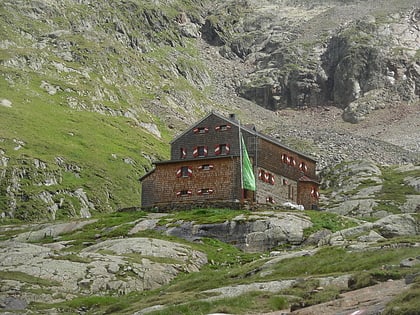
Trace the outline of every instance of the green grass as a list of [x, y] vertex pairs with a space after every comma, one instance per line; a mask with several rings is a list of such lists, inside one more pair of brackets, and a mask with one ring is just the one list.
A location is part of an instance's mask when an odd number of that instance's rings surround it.
[[[304, 274], [311, 275], [333, 275], [347, 273], [354, 273], [360, 271], [369, 270], [371, 271], [380, 269], [384, 265], [398, 265], [401, 260], [405, 257], [409, 257], [416, 254], [416, 248], [386, 248], [379, 250], [374, 250], [367, 252], [348, 252], [342, 248], [329, 248], [327, 247], [322, 249], [313, 256], [294, 258], [296, 259], [284, 261], [276, 266], [273, 273], [269, 278], [290, 278], [297, 277]], [[399, 270], [402, 277], [408, 270]]]
[[[46, 310], [53, 308], [58, 308], [69, 313], [83, 307], [91, 314], [105, 314], [114, 312], [123, 315], [128, 314], [157, 304], [168, 305], [167, 309], [155, 312], [155, 314], [207, 314], [213, 312], [224, 312], [234, 314], [246, 314], [252, 311], [272, 312], [290, 306], [299, 306], [302, 301], [307, 305], [324, 302], [336, 298], [341, 291], [335, 287], [326, 287], [321, 291], [315, 290], [319, 285], [315, 277], [334, 276], [345, 274], [353, 274], [351, 288], [355, 289], [390, 279], [399, 279], [410, 273], [420, 272], [420, 266], [408, 269], [399, 267], [399, 263], [402, 259], [418, 255], [417, 248], [395, 246], [391, 241], [382, 243], [382, 249], [372, 249], [368, 252], [349, 252], [342, 248], [332, 247], [321, 248], [315, 255], [284, 260], [266, 270], [263, 267], [269, 256], [264, 254], [245, 253], [233, 246], [214, 239], [206, 238], [193, 243], [177, 238], [164, 235], [156, 231], [141, 231], [132, 237], [158, 238], [185, 244], [208, 255], [208, 264], [202, 267], [199, 273], [181, 273], [170, 283], [155, 290], [140, 292], [134, 292], [119, 297], [117, 302], [114, 296], [102, 297], [82, 297], [59, 304], [33, 304], [31, 309]], [[137, 220], [143, 218], [146, 213], [133, 211], [99, 215], [97, 222], [87, 226], [82, 231], [62, 236], [62, 240], [74, 240], [74, 246], [70, 247], [71, 253], [61, 258], [78, 261], [77, 250], [83, 248], [85, 243], [95, 242], [100, 234], [100, 240], [124, 236]], [[237, 297], [208, 302], [199, 300], [210, 297], [202, 291], [225, 286], [288, 279], [303, 278], [310, 280], [300, 281], [294, 286], [281, 292], [249, 292]], [[338, 230], [349, 222], [343, 222], [341, 217], [333, 215], [332, 222], [330, 214], [326, 217], [315, 211], [311, 211], [306, 214], [319, 221], [316, 225]], [[227, 209], [197, 209], [193, 211], [186, 211], [180, 214], [192, 219], [206, 215], [226, 218]], [[146, 257], [130, 254], [125, 256], [128, 261], [135, 263]], [[163, 263], [177, 263], [173, 260], [157, 260]], [[395, 241], [399, 244], [405, 242], [402, 237]], [[418, 242], [418, 237], [413, 237], [410, 242]]]
[[[152, 168], [151, 161], [166, 159], [170, 156], [168, 143], [176, 130], [170, 131], [160, 109], [156, 112], [156, 99], [163, 106], [173, 104], [177, 96], [190, 102], [200, 104], [208, 103], [205, 86], [198, 82], [205, 70], [193, 40], [181, 37], [173, 21], [181, 11], [189, 12], [190, 17], [199, 17], [200, 9], [191, 0], [178, 0], [164, 6], [135, 1], [117, 7], [111, 3], [103, 3], [95, 13], [94, 29], [81, 32], [73, 32], [72, 25], [90, 18], [91, 7], [81, 4], [70, 4], [60, 12], [51, 10], [48, 24], [42, 19], [31, 19], [24, 15], [12, 5], [0, 6], [0, 11], [3, 17], [0, 30], [3, 39], [18, 43], [0, 52], [0, 85], [1, 97], [12, 101], [12, 108], [0, 107], [0, 124], [2, 128], [0, 147], [10, 159], [6, 171], [6, 181], [0, 182], [0, 211], [7, 212], [11, 201], [10, 194], [6, 194], [8, 184], [15, 169], [26, 171], [28, 178], [23, 178], [17, 194], [23, 195], [25, 200], [17, 199], [17, 219], [34, 221], [53, 218], [46, 210], [46, 204], [36, 202], [38, 193], [45, 191], [60, 194], [55, 201], [64, 198], [64, 205], [57, 213], [57, 219], [78, 215], [81, 204], [69, 195], [75, 190], [82, 187], [99, 212], [140, 205], [141, 189], [138, 178]], [[114, 14], [125, 28], [127, 40], [135, 40], [142, 52], [115, 38], [115, 22], [108, 22], [108, 14]], [[21, 35], [26, 32], [38, 38], [56, 30], [69, 30], [46, 42], [47, 48], [34, 48], [34, 40]], [[162, 135], [160, 139], [150, 134], [133, 120], [122, 115], [128, 111], [134, 112], [139, 122], [155, 123]], [[67, 60], [52, 52], [50, 45], [56, 45], [56, 41], [68, 48], [62, 48], [72, 54], [72, 60]], [[33, 181], [45, 179], [46, 173], [55, 175], [59, 183], [48, 188]], [[63, 158], [67, 165], [76, 166], [81, 170], [77, 172], [66, 171], [55, 163], [57, 157]], [[49, 95], [41, 86], [42, 81], [60, 87], [55, 95]], [[32, 165], [34, 157], [47, 163], [47, 170], [37, 172]], [[14, 150], [14, 139], [22, 140], [25, 144], [21, 150]], [[177, 67], [183, 73], [189, 73], [194, 80], [189, 81], [176, 71]], [[59, 71], [52, 62], [65, 66], [70, 71]], [[66, 15], [66, 8], [75, 20], [70, 23]], [[135, 161], [134, 165], [124, 163], [125, 157]], [[94, 112], [98, 107], [103, 109], [104, 113]], [[19, 61], [19, 66], [15, 66], [11, 59]], [[185, 127], [178, 121], [175, 128]], [[112, 112], [120, 113], [116, 118]], [[189, 110], [184, 116], [192, 115]]]
[[137, 211], [133, 212], [118, 212], [103, 214], [96, 217], [98, 220], [91, 224], [87, 225], [81, 230], [67, 234], [61, 235], [61, 240], [68, 241], [72, 241], [72, 246], [67, 249], [73, 251], [77, 249], [81, 249], [85, 247], [85, 244], [89, 244], [98, 240], [99, 237], [102, 241], [103, 240], [121, 237], [125, 237], [134, 225], [136, 220], [143, 218], [146, 214], [141, 211]]
[[176, 212], [164, 217], [160, 220], [159, 224], [163, 225], [171, 222], [182, 221], [194, 222], [196, 224], [203, 224], [222, 223], [231, 220], [236, 217], [242, 214], [246, 215], [250, 215], [252, 213], [250, 211], [238, 210], [234, 210], [226, 208], [205, 208], [201, 209], [197, 209]]
[[288, 307], [288, 303], [287, 298], [267, 292], [248, 292], [237, 297], [229, 298], [224, 298], [214, 301], [197, 301], [185, 304], [171, 306], [161, 311], [150, 312], [151, 315], [165, 315], [169, 314], [190, 315], [203, 315], [211, 313], [243, 314], [277, 311]]
[[323, 229], [327, 229], [334, 233], [341, 230], [352, 227], [357, 226], [356, 222], [348, 218], [332, 213], [316, 211], [305, 211], [305, 214], [310, 217], [313, 226], [304, 230], [304, 236], [307, 237], [313, 233]]
[[45, 279], [33, 276], [30, 275], [22, 272], [16, 271], [0, 271], [0, 280], [12, 280], [22, 282], [27, 284], [39, 286], [44, 287], [49, 287], [62, 285], [59, 282]]
[[386, 315], [418, 315], [420, 308], [420, 277], [418, 276], [415, 281], [413, 285], [407, 290], [406, 290], [391, 301], [386, 307], [383, 314]]
[[[36, 173], [30, 157], [35, 157], [47, 163], [50, 172], [56, 174], [56, 178], [62, 179], [56, 186], [48, 186], [47, 190], [54, 192], [58, 190], [73, 190], [82, 186], [95, 203], [98, 211], [107, 210], [107, 206], [113, 208], [121, 208], [140, 204], [140, 184], [137, 179], [145, 172], [142, 166], [150, 163], [142, 156], [142, 152], [158, 158], [166, 158], [169, 153], [169, 148], [161, 140], [151, 136], [141, 129], [131, 127], [129, 119], [121, 117], [105, 117], [99, 114], [74, 110], [58, 105], [52, 99], [48, 102], [34, 99], [29, 103], [19, 103], [15, 96], [3, 95], [15, 104], [12, 108], [0, 108], [1, 121], [7, 122], [8, 128], [4, 130], [2, 137], [9, 140], [0, 144], [2, 148], [10, 158], [9, 167], [25, 168], [31, 173]], [[26, 181], [22, 180], [22, 189], [28, 195], [33, 195], [42, 190], [46, 190], [45, 186], [37, 186], [32, 177]], [[55, 157], [62, 157], [69, 165], [77, 165], [81, 170], [77, 173], [66, 172], [56, 165]], [[14, 144], [11, 140], [16, 138], [25, 142], [24, 147], [17, 151], [13, 150]], [[124, 163], [123, 158], [130, 158], [136, 162], [135, 166]], [[0, 208], [7, 208], [7, 200], [2, 199], [3, 203]], [[42, 205], [36, 205], [31, 198], [32, 205], [38, 210]], [[111, 199], [106, 197], [105, 191], [111, 192]]]
[[[53, 304], [54, 307], [60, 309], [61, 313], [66, 313], [70, 314], [76, 310], [84, 309], [89, 311], [89, 314], [95, 313], [99, 310], [104, 310], [102, 314], [112, 314], [112, 312], [118, 311], [127, 307], [128, 305], [122, 302], [118, 297], [102, 296], [89, 296], [87, 297], [79, 297], [65, 302]], [[32, 303], [30, 307], [40, 310], [47, 310], [51, 308], [51, 304], [36, 303]]]

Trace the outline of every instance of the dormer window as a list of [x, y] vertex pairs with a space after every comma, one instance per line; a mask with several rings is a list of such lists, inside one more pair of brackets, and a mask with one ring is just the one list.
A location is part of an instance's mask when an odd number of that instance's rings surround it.
[[226, 124], [224, 125], [220, 125], [215, 127], [215, 130], [218, 131], [227, 131], [231, 129], [231, 125]]
[[193, 130], [195, 134], [204, 134], [209, 132], [209, 129], [206, 127], [198, 127]]
[[198, 146], [194, 148], [193, 152], [193, 156], [196, 157], [206, 157], [208, 154], [208, 147], [206, 146]]
[[215, 148], [215, 154], [218, 155], [228, 155], [230, 152], [230, 145], [228, 144], [217, 144]]

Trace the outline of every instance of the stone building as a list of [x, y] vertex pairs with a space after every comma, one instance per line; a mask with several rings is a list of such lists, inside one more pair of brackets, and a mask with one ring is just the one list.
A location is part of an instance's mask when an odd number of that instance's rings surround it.
[[[315, 172], [316, 168], [316, 161], [310, 157], [304, 154], [285, 146], [276, 140], [255, 130], [253, 126], [241, 125], [232, 114], [227, 118], [212, 112], [174, 139], [171, 143], [171, 156], [169, 161], [154, 162], [155, 168], [140, 179], [142, 186], [142, 208], [179, 208], [187, 204], [236, 203], [281, 204], [288, 202], [298, 205], [303, 205], [305, 209], [317, 208], [319, 196], [319, 183]], [[255, 191], [247, 190], [242, 188], [241, 146], [240, 136], [242, 136], [252, 165], [256, 183]]]

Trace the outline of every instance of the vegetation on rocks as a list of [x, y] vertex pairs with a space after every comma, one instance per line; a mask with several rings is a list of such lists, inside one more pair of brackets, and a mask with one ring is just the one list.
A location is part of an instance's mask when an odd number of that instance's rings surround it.
[[[414, 314], [419, 308], [419, 210], [420, 204], [418, 150], [419, 53], [417, 43], [419, 13], [416, 0], [353, 1], [349, 0], [221, 1], [164, 0], [148, 1], [15, 1], [1, 1], [0, 7], [0, 313], [41, 314], [200, 314], [217, 313], [247, 314], [296, 309], [339, 299], [343, 293], [390, 280], [408, 282], [388, 306], [383, 299], [374, 300], [389, 314]], [[203, 208], [163, 214], [138, 211], [141, 189], [138, 179], [153, 168], [152, 162], [169, 158], [168, 141], [210, 110], [237, 113], [239, 118], [296, 149], [318, 158], [323, 185], [320, 211], [271, 210], [264, 207], [254, 211]], [[341, 117], [362, 127], [343, 123]], [[287, 107], [300, 109], [276, 111]]]

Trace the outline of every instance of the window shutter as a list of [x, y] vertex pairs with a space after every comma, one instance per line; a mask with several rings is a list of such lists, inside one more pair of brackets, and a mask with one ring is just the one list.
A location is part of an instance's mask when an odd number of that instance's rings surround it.
[[176, 177], [179, 178], [182, 176], [182, 168], [178, 168], [176, 172]]
[[275, 184], [275, 180], [274, 175], [271, 175], [270, 178], [270, 184], [273, 185]]
[[226, 144], [226, 154], [228, 155], [230, 152], [230, 144]]
[[187, 155], [187, 151], [186, 148], [181, 148], [181, 158], [184, 159], [185, 159]]
[[319, 199], [320, 194], [319, 193], [315, 187], [312, 187], [311, 192], [311, 196], [317, 199]]
[[299, 166], [300, 170], [304, 172], [307, 172], [307, 165], [303, 162], [301, 162]]
[[193, 150], [193, 156], [194, 158], [198, 157], [198, 147], [194, 147]]
[[208, 148], [206, 145], [204, 148], [204, 156], [207, 156], [208, 154]]
[[188, 167], [188, 177], [192, 177], [193, 173], [192, 168], [190, 167]]
[[217, 155], [217, 156], [221, 154], [221, 146], [220, 145], [216, 145], [215, 148], [215, 155]]

